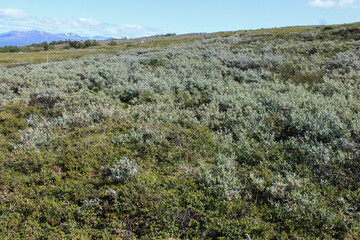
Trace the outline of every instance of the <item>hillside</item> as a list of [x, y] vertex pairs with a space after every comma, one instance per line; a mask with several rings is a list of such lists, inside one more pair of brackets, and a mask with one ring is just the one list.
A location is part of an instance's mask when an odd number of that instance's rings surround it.
[[360, 23], [345, 25], [300, 27], [202, 34], [159, 36], [149, 38], [116, 40], [117, 44], [110, 47], [109, 41], [102, 42], [102, 46], [79, 50], [57, 48], [49, 52], [51, 64], [44, 64], [46, 52], [21, 53], [1, 53], [0, 92], [0, 238], [5, 239], [283, 239], [358, 239], [360, 229]]

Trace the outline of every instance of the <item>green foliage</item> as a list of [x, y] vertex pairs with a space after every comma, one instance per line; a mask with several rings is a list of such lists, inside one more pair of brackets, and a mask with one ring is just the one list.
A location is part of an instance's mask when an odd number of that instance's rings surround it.
[[68, 42], [68, 40], [63, 41], [65, 40], [60, 40], [58, 41], [53, 41], [48, 44], [51, 46], [52, 46], [64, 44]]
[[79, 41], [69, 41], [69, 43], [68, 43], [71, 49], [72, 48], [78, 49], [81, 48], [85, 48], [85, 46], [83, 42]]
[[83, 42], [85, 43], [84, 44], [85, 48], [97, 46], [100, 46], [99, 42], [98, 42], [95, 40], [87, 40]]
[[15, 46], [6, 46], [4, 47], [0, 47], [0, 52], [20, 52], [21, 50], [19, 47]]
[[43, 46], [44, 51], [48, 51], [50, 49], [50, 45], [46, 42], [45, 43], [44, 41]]
[[99, 46], [101, 45], [95, 40], [87, 40], [83, 42], [84, 41], [73, 41], [69, 40], [68, 43], [68, 44], [70, 48], [81, 49], [90, 47]]
[[25, 119], [21, 116], [22, 114], [17, 113], [16, 110], [11, 109], [7, 108], [8, 109], [3, 109], [0, 113], [0, 127], [1, 125], [0, 131], [3, 135], [12, 134], [10, 133], [15, 133], [19, 130], [26, 128], [26, 126]]
[[117, 44], [118, 43], [114, 40], [112, 40], [107, 44], [110, 46], [116, 46]]

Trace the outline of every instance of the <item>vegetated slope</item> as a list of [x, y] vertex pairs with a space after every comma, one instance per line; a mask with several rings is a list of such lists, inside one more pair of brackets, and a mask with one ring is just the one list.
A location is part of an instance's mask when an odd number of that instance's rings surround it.
[[2, 70], [0, 74], [0, 202], [0, 238], [26, 238], [161, 239], [165, 238], [198, 239], [285, 239], [332, 239], [356, 239], [359, 233], [360, 125], [360, 58], [358, 28], [330, 28], [318, 27], [316, 31], [300, 31], [296, 33], [275, 33], [253, 32], [197, 41], [188, 44], [121, 51], [114, 55], [97, 55], [45, 65], [41, 64]]

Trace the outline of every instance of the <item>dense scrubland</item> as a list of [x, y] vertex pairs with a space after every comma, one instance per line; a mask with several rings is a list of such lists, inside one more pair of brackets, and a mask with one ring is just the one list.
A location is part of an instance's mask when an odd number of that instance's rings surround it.
[[8, 239], [270, 239], [358, 239], [360, 229], [360, 24], [339, 26], [324, 26], [213, 34], [200, 39], [172, 44], [155, 44], [115, 51], [111, 54], [98, 54], [61, 62], [0, 69], [0, 238]]

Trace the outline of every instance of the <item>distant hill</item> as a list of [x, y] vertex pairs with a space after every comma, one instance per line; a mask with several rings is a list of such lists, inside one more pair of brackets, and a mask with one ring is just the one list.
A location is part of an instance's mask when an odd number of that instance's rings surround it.
[[8, 46], [12, 45], [13, 46], [22, 46], [46, 42], [65, 40], [79, 41], [84, 40], [103, 40], [112, 39], [107, 37], [97, 36], [92, 38], [86, 37], [82, 37], [78, 35], [72, 33], [68, 33], [54, 34], [42, 31], [38, 31], [34, 30], [35, 31], [13, 31], [5, 33], [0, 33], [0, 47]]

